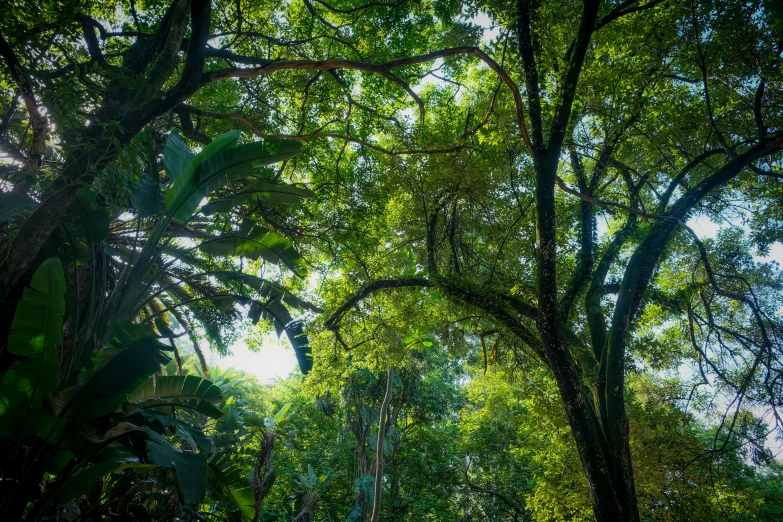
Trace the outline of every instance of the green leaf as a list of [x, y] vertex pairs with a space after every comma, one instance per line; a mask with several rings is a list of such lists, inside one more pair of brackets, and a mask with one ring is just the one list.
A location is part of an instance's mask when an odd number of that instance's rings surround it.
[[148, 217], [157, 213], [163, 209], [163, 195], [160, 184], [149, 176], [145, 176], [134, 184], [131, 197], [131, 202], [141, 218]]
[[165, 352], [170, 348], [157, 340], [155, 333], [149, 325], [126, 322], [112, 325], [112, 330], [115, 335], [109, 344], [95, 353], [92, 362], [92, 368], [84, 371], [78, 376], [77, 385], [65, 389], [49, 396], [47, 402], [50, 409], [57, 415], [79, 415], [83, 418], [90, 418], [117, 410], [126, 399], [128, 393], [136, 388], [145, 379], [157, 371], [171, 359]]
[[283, 421], [291, 407], [293, 403], [286, 403], [273, 417], [272, 422], [274, 425], [278, 424]]
[[168, 414], [156, 411], [144, 409], [138, 409], [126, 417], [135, 425], [148, 427], [162, 435], [174, 435], [178, 433], [191, 447], [197, 448], [201, 451], [208, 452], [212, 449], [212, 440], [200, 430]]
[[6, 223], [24, 219], [39, 205], [36, 201], [25, 195], [12, 192], [6, 192], [0, 191], [0, 223]]
[[248, 317], [255, 324], [261, 317], [272, 322], [278, 336], [285, 332], [295, 352], [300, 369], [304, 375], [309, 373], [313, 367], [312, 352], [308, 337], [305, 335], [301, 321], [295, 320], [282, 303], [279, 297], [265, 303], [254, 301], [250, 307]]
[[212, 192], [222, 187], [229, 181], [245, 178], [253, 172], [254, 166], [275, 163], [292, 157], [300, 152], [301, 146], [299, 142], [284, 140], [270, 140], [246, 144], [236, 147], [238, 132], [227, 133], [213, 141], [198, 155], [187, 166], [166, 193], [166, 207], [173, 219], [184, 221], [190, 218], [202, 199]]
[[209, 486], [215, 497], [220, 498], [222, 493], [230, 498], [240, 511], [242, 520], [251, 521], [255, 515], [255, 497], [246, 470], [241, 466], [231, 460], [229, 455], [225, 453], [220, 453], [209, 462], [208, 474]]
[[129, 395], [129, 402], [135, 402], [154, 398], [165, 399], [175, 398], [207, 400], [215, 403], [222, 399], [222, 390], [210, 381], [196, 376], [188, 375], [186, 376], [160, 376], [146, 380]]
[[193, 159], [195, 155], [175, 130], [168, 135], [166, 146], [164, 150], [164, 168], [167, 175], [172, 181], [176, 180], [184, 169]]
[[301, 372], [306, 375], [311, 371], [313, 366], [312, 350], [308, 338], [305, 334], [301, 321], [294, 321], [286, 325], [285, 330], [288, 338], [294, 349]]
[[248, 317], [255, 325], [261, 317], [273, 323], [278, 337], [283, 333], [285, 328], [293, 319], [290, 313], [281, 300], [279, 296], [264, 303], [253, 300], [248, 313]]
[[213, 404], [223, 400], [223, 391], [211, 381], [194, 376], [158, 376], [146, 380], [132, 392], [128, 398], [129, 402], [136, 403], [137, 407], [147, 409], [162, 408], [169, 412], [173, 408], [184, 408], [202, 413], [212, 418], [219, 419], [223, 418], [223, 412]]
[[[239, 131], [230, 131], [215, 139], [198, 154], [189, 161], [175, 177], [172, 186], [165, 192], [165, 208], [171, 213], [173, 219], [185, 221], [191, 217], [193, 212], [198, 206], [204, 195], [198, 190], [199, 186], [196, 175], [197, 168], [212, 156], [222, 151], [234, 148], [238, 142], [239, 136]], [[165, 152], [164, 154], [164, 166], [166, 163]], [[179, 157], [172, 161], [180, 161]]]
[[199, 249], [208, 254], [226, 257], [233, 256], [247, 257], [254, 260], [260, 258], [273, 263], [284, 265], [300, 277], [306, 277], [308, 270], [303, 257], [294, 248], [289, 239], [275, 232], [261, 227], [254, 227], [247, 231], [234, 231], [206, 240], [199, 245]]
[[18, 429], [18, 423], [22, 421], [21, 433], [33, 433], [48, 422], [49, 416], [43, 408], [43, 398], [56, 388], [59, 371], [59, 347], [62, 343], [62, 324], [65, 307], [64, 297], [66, 289], [61, 262], [58, 258], [51, 258], [44, 261], [34, 274], [29, 288], [25, 288], [13, 319], [8, 342], [8, 352], [26, 358], [12, 366], [3, 376], [0, 391], [0, 433], [10, 433]]
[[298, 154], [301, 150], [301, 143], [293, 140], [265, 140], [242, 145], [230, 150], [225, 150], [206, 159], [203, 164], [197, 170], [197, 179], [200, 189], [205, 196], [212, 192], [224, 186], [226, 182], [243, 178], [254, 171], [254, 167], [273, 164], [286, 160]]
[[291, 185], [273, 183], [265, 181], [256, 181], [232, 197], [212, 201], [203, 207], [202, 213], [208, 215], [218, 212], [224, 212], [244, 203], [264, 202], [263, 204], [270, 207], [282, 204], [297, 204], [303, 199], [315, 197], [315, 193], [309, 190]]
[[192, 507], [201, 502], [206, 493], [207, 481], [207, 453], [198, 453], [182, 452], [176, 448], [162, 436], [147, 428], [146, 433], [149, 438], [147, 445], [147, 458], [151, 464], [167, 467], [173, 467], [175, 474], [175, 482], [177, 491], [181, 501], [186, 507]]
[[75, 199], [68, 209], [67, 213], [71, 218], [71, 222], [67, 225], [71, 234], [84, 241], [87, 245], [100, 243], [107, 237], [109, 230], [110, 218], [108, 210], [106, 207], [100, 205], [96, 194], [84, 187], [78, 190]]
[[273, 299], [280, 296], [285, 304], [298, 308], [318, 312], [322, 310], [310, 303], [299, 298], [282, 286], [273, 282], [253, 275], [235, 271], [210, 271], [209, 275], [217, 279], [225, 284], [232, 283], [238, 283], [246, 285], [256, 291], [262, 299]]
[[142, 472], [152, 470], [156, 466], [149, 464], [141, 464], [138, 459], [130, 458], [109, 460], [95, 463], [73, 475], [58, 488], [54, 501], [55, 504], [62, 504], [68, 501], [87, 494], [95, 490], [96, 485], [107, 475], [129, 469], [133, 469], [137, 472]]

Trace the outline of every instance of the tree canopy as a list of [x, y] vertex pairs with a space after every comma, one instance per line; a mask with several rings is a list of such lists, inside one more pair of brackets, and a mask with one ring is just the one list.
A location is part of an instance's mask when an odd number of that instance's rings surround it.
[[[0, 326], [2, 337], [3, 506], [20, 518], [109, 517], [115, 492], [151, 473], [165, 486], [121, 511], [132, 516], [224, 516], [263, 520], [566, 520], [737, 520], [753, 516], [774, 518], [781, 474], [769, 444], [781, 435], [783, 275], [767, 256], [783, 242], [782, 97], [783, 11], [779, 2], [690, 0], [543, 1], [159, 0], [107, 3], [71, 0], [62, 3], [8, 1], [0, 7], [0, 205]], [[208, 368], [206, 345], [222, 353], [247, 330], [257, 340], [270, 329], [290, 340], [304, 375], [273, 386], [237, 384]], [[212, 395], [158, 396], [158, 380], [191, 375], [196, 390], [221, 388]], [[98, 492], [76, 487], [73, 482], [87, 471], [103, 484]], [[274, 486], [273, 454], [287, 473]], [[198, 467], [198, 484], [182, 480]], [[48, 499], [33, 506], [36, 490]]]

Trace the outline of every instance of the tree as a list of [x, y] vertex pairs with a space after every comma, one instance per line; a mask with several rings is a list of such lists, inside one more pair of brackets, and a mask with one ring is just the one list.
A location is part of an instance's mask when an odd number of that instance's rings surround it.
[[[346, 313], [376, 292], [415, 287], [435, 289], [481, 313], [535, 353], [553, 372], [582, 463], [595, 515], [600, 520], [635, 520], [639, 518], [629, 442], [625, 379], [634, 356], [643, 355], [645, 340], [633, 334], [646, 304], [655, 298], [672, 316], [701, 323], [678, 341], [693, 345], [692, 359], [733, 394], [722, 437], [730, 434], [742, 409], [756, 403], [776, 412], [777, 394], [770, 385], [777, 371], [779, 319], [775, 280], [728, 263], [714, 270], [714, 255], [685, 223], [698, 210], [715, 217], [732, 209], [721, 199], [728, 194], [771, 210], [777, 203], [748, 191], [750, 185], [775, 186], [780, 176], [776, 169], [783, 140], [772, 100], [777, 96], [765, 79], [778, 75], [779, 17], [776, 9], [762, 2], [753, 9], [732, 4], [716, 8], [710, 3], [677, 4], [624, 2], [605, 6], [593, 1], [567, 10], [542, 3], [518, 2], [505, 24], [514, 31], [524, 78], [530, 141], [519, 118], [520, 148], [500, 124], [479, 137], [475, 155], [464, 151], [455, 158], [407, 160], [404, 173], [385, 185], [407, 216], [417, 215], [416, 224], [393, 221], [411, 244], [423, 246], [414, 255], [424, 270], [414, 277], [384, 277], [387, 267], [373, 266], [377, 276], [333, 311], [324, 325], [338, 334]], [[695, 257], [700, 268], [687, 283], [666, 278], [666, 269], [680, 256]], [[616, 222], [595, 241], [599, 215], [627, 217]], [[485, 6], [502, 21], [508, 11], [494, 4]], [[556, 188], [580, 200], [577, 213]], [[454, 128], [452, 115], [436, 116], [440, 126]], [[522, 194], [536, 207], [532, 224]], [[748, 45], [730, 48], [739, 33]], [[738, 83], [719, 83], [729, 73]], [[486, 178], [508, 173], [509, 181]], [[753, 57], [743, 63], [736, 52]], [[578, 184], [572, 189], [563, 177]]]
[[[22, 178], [21, 185], [34, 181], [42, 163], [42, 151], [50, 129], [47, 119], [41, 115], [42, 108], [49, 104], [53, 121], [62, 133], [62, 174], [41, 195], [41, 203], [23, 223], [5, 250], [5, 256], [0, 265], [0, 299], [13, 290], [33, 263], [36, 255], [59, 223], [81, 184], [89, 184], [98, 173], [111, 164], [134, 137], [149, 123], [171, 111], [179, 112], [186, 132], [192, 129], [191, 108], [182, 104], [198, 92], [223, 79], [264, 77], [281, 71], [302, 70], [329, 71], [344, 69], [372, 72], [387, 78], [415, 96], [406, 83], [390, 72], [395, 67], [431, 61], [439, 57], [457, 54], [475, 54], [497, 67], [493, 60], [475, 48], [460, 48], [378, 64], [341, 58], [337, 59], [297, 60], [295, 46], [292, 59], [269, 59], [232, 52], [232, 45], [244, 50], [253, 43], [239, 37], [265, 38], [241, 26], [245, 15], [240, 11], [235, 12], [236, 20], [213, 23], [212, 2], [205, 0], [194, 2], [175, 0], [169, 4], [155, 5], [141, 20], [131, 4], [130, 9], [135, 25], [127, 30], [109, 31], [99, 21], [85, 13], [92, 5], [69, 4], [41, 15], [53, 22], [29, 27], [10, 12], [3, 13], [10, 24], [2, 33], [9, 35], [0, 42], [0, 52], [6, 64], [10, 91], [18, 90], [19, 95], [11, 95], [10, 119], [20, 96], [34, 121], [31, 151], [26, 155], [11, 141], [4, 139], [12, 159], [26, 162], [21, 174], [32, 176], [32, 181]], [[38, 52], [47, 58], [35, 68], [23, 66], [14, 47], [21, 48], [28, 59]], [[53, 94], [53, 100], [38, 101], [33, 78], [40, 79]], [[63, 85], [77, 78], [90, 87], [90, 92], [77, 94]], [[228, 46], [216, 49], [208, 43], [214, 31], [227, 39]], [[264, 12], [275, 9], [258, 2], [250, 7], [258, 24]], [[283, 52], [294, 44], [268, 36], [265, 41], [278, 45]], [[67, 45], [52, 50], [52, 35], [65, 37]], [[332, 36], [315, 34], [308, 41], [331, 40]], [[201, 141], [208, 140], [194, 129], [191, 135]], [[329, 53], [328, 47], [316, 45], [314, 50]], [[16, 139], [20, 144], [26, 139], [24, 130]], [[212, 66], [226, 60], [231, 66]], [[79, 25], [82, 31], [74, 32], [73, 25]], [[101, 42], [112, 51], [108, 56]], [[60, 97], [56, 93], [62, 90], [68, 95]], [[81, 108], [94, 107], [86, 113]], [[13, 47], [8, 38], [16, 40]]]
[[[544, 520], [594, 520], [578, 455], [551, 373], [543, 364], [529, 364], [523, 371], [492, 355], [485, 374], [481, 354], [462, 358], [434, 341], [431, 347], [418, 343], [396, 370], [390, 427], [384, 440], [383, 521], [449, 520], [468, 521], [483, 517], [505, 521]], [[289, 413], [277, 431], [275, 466], [277, 480], [266, 501], [270, 517], [293, 518], [302, 508], [299, 472], [310, 467], [319, 478], [319, 506], [313, 514], [315, 520], [368, 520], [373, 507], [374, 475], [369, 469], [375, 459], [379, 413], [386, 383], [382, 372], [369, 370], [375, 365], [375, 355], [386, 351], [360, 353], [358, 348], [340, 362], [330, 361], [330, 371], [314, 369], [313, 382], [302, 381], [298, 375], [259, 387], [246, 377], [241, 394], [252, 411], [272, 411], [290, 403]], [[663, 380], [636, 373], [629, 376], [629, 411], [632, 455], [637, 476], [640, 515], [643, 520], [776, 520], [780, 497], [779, 465], [762, 443], [746, 443], [767, 430], [754, 422], [744, 424], [755, 433], [735, 433], [728, 447], [717, 452], [712, 448], [716, 428], [677, 407], [677, 396], [688, 390], [674, 379]], [[509, 346], [497, 345], [500, 352]]]
[[[749, 408], [766, 407], [777, 421], [780, 317], [778, 272], [727, 253], [748, 246], [765, 248], [781, 236], [778, 220], [780, 130], [779, 91], [781, 12], [775, 2], [588, 1], [566, 5], [545, 2], [409, 3], [294, 2], [279, 8], [261, 1], [223, 4], [219, 15], [210, 1], [153, 3], [141, 14], [131, 2], [119, 16], [86, 4], [66, 5], [61, 11], [7, 16], [0, 49], [5, 65], [4, 147], [16, 162], [6, 170], [21, 207], [36, 210], [10, 231], [0, 266], [0, 296], [7, 311], [41, 259], [36, 257], [85, 183], [96, 183], [143, 128], [167, 119], [177, 122], [186, 136], [204, 142], [235, 124], [249, 128], [256, 136], [318, 141], [306, 158], [287, 163], [287, 173], [307, 177], [323, 195], [301, 237], [308, 252], [324, 271], [333, 260], [343, 280], [328, 284], [326, 295], [345, 300], [333, 306], [323, 324], [348, 349], [351, 313], [389, 289], [416, 288], [448, 300], [458, 321], [467, 310], [481, 319], [465, 321], [465, 331], [487, 341], [504, 335], [511, 352], [531, 353], [552, 371], [581, 460], [595, 516], [600, 520], [639, 519], [626, 409], [626, 374], [664, 343], [669, 349], [669, 370], [687, 362], [724, 397], [716, 403], [727, 408], [715, 440], [717, 450], [728, 444]], [[743, 219], [752, 232], [708, 241], [690, 232], [687, 221], [696, 214]], [[291, 225], [288, 212], [253, 208], [245, 215], [264, 216], [277, 226]], [[480, 12], [500, 28], [496, 37], [471, 22]], [[14, 120], [18, 90], [30, 125]], [[57, 145], [46, 160], [46, 133], [57, 133]], [[754, 217], [737, 208], [737, 201], [754, 204]], [[426, 77], [444, 78], [434, 84], [410, 87]], [[90, 85], [89, 94], [73, 89], [74, 81]], [[47, 168], [59, 174], [49, 184]]]

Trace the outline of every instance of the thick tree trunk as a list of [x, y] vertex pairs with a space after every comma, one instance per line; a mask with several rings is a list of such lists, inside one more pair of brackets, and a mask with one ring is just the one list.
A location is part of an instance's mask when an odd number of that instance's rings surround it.
[[67, 208], [73, 200], [78, 186], [70, 185], [58, 190], [45, 199], [39, 207], [24, 222], [16, 235], [7, 247], [6, 254], [0, 265], [0, 301], [4, 307], [11, 306], [4, 300], [30, 268], [42, 246], [61, 222]]
[[601, 426], [591, 401], [587, 396], [580, 372], [561, 334], [559, 323], [556, 269], [555, 176], [559, 158], [541, 152], [535, 159], [537, 174], [536, 199], [536, 210], [538, 241], [538, 287], [539, 311], [538, 326], [544, 350], [558, 386], [585, 475], [596, 519], [600, 521], [638, 520], [638, 515], [634, 516], [637, 506], [631, 506], [624, 502], [615, 483], [613, 470]]

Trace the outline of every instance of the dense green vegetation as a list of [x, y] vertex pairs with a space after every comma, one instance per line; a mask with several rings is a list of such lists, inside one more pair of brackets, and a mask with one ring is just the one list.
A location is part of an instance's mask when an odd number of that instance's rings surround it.
[[[13, 0], [0, 4], [0, 511], [9, 520], [467, 521], [472, 520], [778, 520], [783, 518], [783, 471], [775, 453], [783, 434], [783, 274], [766, 256], [783, 242], [783, 11], [780, 2], [696, 0], [531, 1], [205, 0]], [[238, 340], [257, 350], [270, 333], [287, 339], [300, 369], [279, 383], [258, 383], [247, 372], [210, 367], [210, 351], [225, 355]]]

